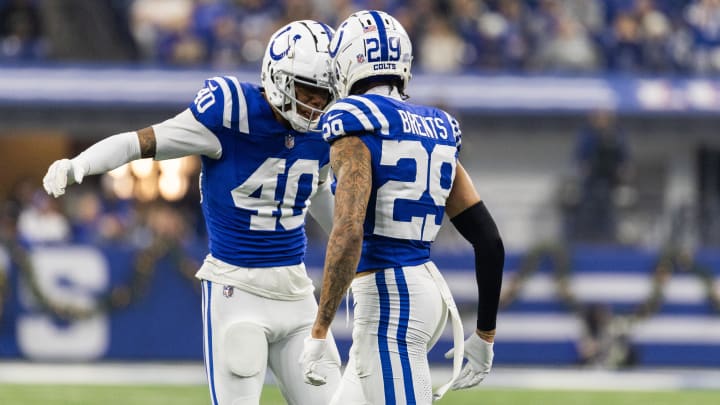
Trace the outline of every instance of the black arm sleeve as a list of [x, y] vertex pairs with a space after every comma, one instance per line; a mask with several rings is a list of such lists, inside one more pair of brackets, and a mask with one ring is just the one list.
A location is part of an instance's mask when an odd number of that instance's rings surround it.
[[476, 276], [479, 294], [477, 316], [477, 329], [484, 331], [495, 330], [501, 287], [505, 255], [504, 246], [496, 225], [492, 217], [482, 201], [467, 209], [450, 220], [463, 237], [471, 243], [474, 249]]

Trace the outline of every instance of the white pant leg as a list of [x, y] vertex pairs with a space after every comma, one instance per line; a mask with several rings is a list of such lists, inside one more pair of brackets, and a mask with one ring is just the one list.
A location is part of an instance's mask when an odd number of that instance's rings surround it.
[[[269, 349], [269, 365], [278, 382], [280, 388], [289, 405], [328, 404], [332, 396], [337, 389], [341, 378], [340, 365], [331, 366], [326, 364], [318, 365], [320, 373], [326, 376], [327, 380], [326, 384], [319, 386], [315, 386], [305, 383], [303, 373], [299, 363], [304, 344], [304, 339], [310, 335], [311, 329], [317, 310], [317, 305], [314, 296], [309, 296], [306, 300], [293, 302], [293, 308], [288, 308], [278, 316], [293, 318], [292, 328], [277, 341], [271, 341]], [[333, 336], [330, 332], [327, 338], [329, 342], [329, 350], [336, 350]]]
[[[204, 355], [206, 371], [210, 391], [211, 405], [259, 405], [261, 391], [265, 380], [266, 366], [263, 365], [254, 377], [240, 377], [234, 374], [231, 370], [228, 357], [222, 348], [226, 346], [226, 339], [225, 332], [231, 324], [242, 320], [252, 322], [261, 327], [259, 321], [252, 316], [245, 319], [240, 316], [233, 316], [235, 312], [244, 313], [245, 309], [241, 307], [240, 301], [244, 301], [240, 295], [249, 294], [237, 289], [233, 289], [233, 296], [228, 299], [223, 296], [223, 285], [203, 280], [202, 284], [203, 298], [203, 329]], [[249, 308], [247, 312], [254, 312]]]
[[340, 388], [333, 399], [333, 404], [344, 405], [367, 404], [377, 405], [388, 404], [421, 404], [428, 405], [432, 403], [432, 388], [427, 353], [439, 330], [445, 328], [447, 308], [433, 279], [423, 266], [413, 266], [402, 269], [389, 269], [354, 279], [352, 286], [353, 296], [355, 300], [353, 333], [353, 342], [350, 352], [350, 361], [346, 368]]
[[352, 354], [352, 348], [349, 360], [343, 373], [339, 386], [330, 402], [330, 405], [368, 405], [369, 403], [365, 398], [361, 381], [357, 374], [355, 363], [355, 358]]
[[[339, 367], [328, 371], [328, 384], [322, 387], [304, 386], [299, 360], [304, 338], [309, 332], [315, 316], [317, 305], [313, 295], [308, 295], [304, 300], [288, 301], [265, 298], [234, 287], [231, 297], [223, 296], [223, 285], [203, 280], [203, 293], [204, 352], [212, 405], [255, 405], [259, 403], [268, 363], [271, 365], [286, 398], [290, 404], [328, 403], [330, 397], [337, 387], [340, 376]], [[248, 333], [230, 334], [230, 330], [237, 330], [238, 325], [249, 328]], [[237, 370], [252, 375], [239, 376]]]

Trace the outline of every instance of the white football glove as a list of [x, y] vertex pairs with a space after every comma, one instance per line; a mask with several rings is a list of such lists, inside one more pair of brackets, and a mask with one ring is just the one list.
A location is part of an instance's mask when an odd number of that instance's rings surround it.
[[86, 169], [77, 160], [61, 159], [52, 163], [43, 179], [43, 185], [46, 192], [54, 197], [58, 197], [64, 194], [66, 187], [75, 183], [81, 183], [86, 173]]
[[[491, 369], [494, 355], [493, 348], [493, 343], [489, 343], [478, 336], [477, 333], [472, 333], [465, 342], [464, 357], [469, 360], [461, 371], [459, 376], [452, 385], [451, 389], [456, 390], [474, 387], [484, 380]], [[451, 359], [454, 353], [454, 349], [450, 349], [445, 355], [446, 358]]]
[[316, 339], [309, 336], [304, 341], [303, 351], [300, 357], [299, 361], [301, 365], [305, 383], [317, 386], [326, 384], [326, 377], [327, 370], [322, 370], [330, 367], [335, 367], [340, 365], [340, 358], [336, 348], [332, 347], [328, 347], [328, 343], [326, 339]]

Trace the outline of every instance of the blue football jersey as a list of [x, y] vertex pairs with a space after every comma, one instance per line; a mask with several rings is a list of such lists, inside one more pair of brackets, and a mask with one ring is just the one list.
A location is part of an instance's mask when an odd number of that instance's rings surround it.
[[308, 198], [317, 190], [320, 169], [329, 163], [329, 147], [319, 133], [300, 133], [287, 128], [275, 119], [272, 109], [257, 86], [239, 82], [234, 76], [209, 78], [189, 107], [196, 119], [216, 135], [222, 146], [222, 157], [216, 160], [203, 156], [200, 179], [201, 202], [209, 237], [209, 249], [213, 256], [228, 263], [245, 267], [268, 267], [299, 264], [303, 261], [306, 247], [304, 224]]
[[445, 203], [453, 183], [461, 140], [461, 133], [457, 122], [451, 115], [437, 108], [412, 104], [389, 97], [371, 94], [359, 96], [350, 96], [335, 103], [321, 119], [324, 137], [329, 143], [345, 135], [358, 135], [370, 151], [372, 162], [372, 187], [364, 227], [363, 249], [358, 271], [422, 264], [430, 259], [430, 244], [435, 239], [443, 219]]

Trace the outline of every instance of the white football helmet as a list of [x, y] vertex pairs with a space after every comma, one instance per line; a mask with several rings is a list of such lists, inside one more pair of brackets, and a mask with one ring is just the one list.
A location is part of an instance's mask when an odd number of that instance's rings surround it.
[[[261, 68], [261, 82], [269, 102], [291, 125], [296, 130], [301, 132], [316, 131], [319, 118], [331, 101], [332, 91], [329, 70], [330, 57], [328, 51], [328, 47], [333, 31], [328, 25], [312, 20], [301, 20], [285, 25], [272, 35], [266, 49]], [[296, 95], [296, 82], [328, 92], [328, 102], [321, 110], [298, 100]], [[298, 104], [311, 113], [309, 119], [298, 112]]]
[[403, 93], [411, 77], [412, 45], [406, 31], [396, 19], [385, 12], [373, 10], [365, 10], [353, 14], [341, 23], [330, 44], [330, 54], [332, 58], [333, 82], [336, 97], [341, 98], [348, 96], [353, 85], [359, 81], [371, 77], [379, 77], [392, 76], [400, 78], [402, 88], [398, 89]]

